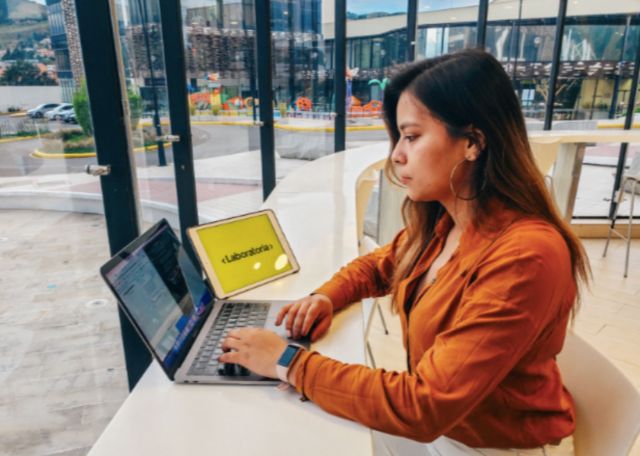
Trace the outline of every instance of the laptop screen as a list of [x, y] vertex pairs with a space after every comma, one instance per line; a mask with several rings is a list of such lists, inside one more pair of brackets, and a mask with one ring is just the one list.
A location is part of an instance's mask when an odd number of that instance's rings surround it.
[[123, 250], [103, 268], [103, 276], [113, 289], [160, 362], [167, 372], [174, 372], [185, 355], [185, 351], [196, 334], [195, 330], [200, 327], [210, 308], [213, 298], [201, 276], [185, 252], [179, 241], [167, 223], [163, 221], [154, 227]]

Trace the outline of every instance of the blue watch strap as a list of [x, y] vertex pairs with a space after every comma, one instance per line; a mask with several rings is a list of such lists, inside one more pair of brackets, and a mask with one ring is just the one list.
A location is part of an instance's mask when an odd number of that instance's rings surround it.
[[294, 344], [289, 344], [285, 349], [277, 363], [278, 365], [283, 367], [288, 368], [297, 353], [302, 347]]

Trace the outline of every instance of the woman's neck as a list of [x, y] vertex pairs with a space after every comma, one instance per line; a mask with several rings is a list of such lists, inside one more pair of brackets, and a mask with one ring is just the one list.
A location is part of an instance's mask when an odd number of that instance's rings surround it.
[[474, 208], [473, 205], [474, 201], [467, 201], [456, 198], [453, 198], [448, 201], [441, 201], [441, 203], [451, 218], [454, 225], [451, 229], [457, 231], [464, 232], [473, 219]]

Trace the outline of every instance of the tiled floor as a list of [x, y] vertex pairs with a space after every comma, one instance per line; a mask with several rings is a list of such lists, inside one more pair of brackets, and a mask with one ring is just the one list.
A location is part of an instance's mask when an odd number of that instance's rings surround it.
[[103, 216], [59, 212], [9, 211], [0, 211], [0, 252], [3, 260], [0, 264], [0, 455], [85, 455], [127, 395], [126, 378], [115, 303], [98, 274], [98, 268], [107, 259], [108, 249]]
[[[0, 264], [0, 455], [83, 455], [96, 439], [126, 396], [127, 391], [115, 302], [98, 275], [98, 268], [107, 259], [108, 249], [103, 216], [55, 212], [2, 210], [0, 214], [0, 251], [3, 260]], [[601, 258], [603, 240], [589, 240], [585, 242], [592, 263], [595, 281], [590, 292], [585, 292], [582, 308], [576, 320], [575, 330], [606, 355], [640, 388], [640, 338], [637, 333], [640, 322], [640, 240], [633, 243], [629, 278], [622, 279], [623, 246], [621, 241], [614, 241], [606, 259]], [[387, 321], [391, 328], [391, 335], [386, 337], [376, 316], [370, 338], [378, 364], [401, 370], [404, 364], [400, 340], [399, 325], [385, 309]], [[640, 456], [640, 446], [636, 445], [631, 455]]]

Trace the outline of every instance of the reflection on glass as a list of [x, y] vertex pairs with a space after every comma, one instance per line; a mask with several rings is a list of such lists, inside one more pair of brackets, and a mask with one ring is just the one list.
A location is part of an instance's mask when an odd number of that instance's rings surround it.
[[304, 0], [300, 1], [281, 0], [272, 2], [273, 54], [273, 80], [275, 131], [276, 169], [278, 180], [292, 169], [314, 159], [334, 152], [333, 132], [334, 120], [334, 68], [333, 64], [334, 2], [326, 0]]
[[162, 141], [161, 137], [170, 131], [168, 111], [168, 101], [161, 27], [159, 0], [119, 0], [116, 4], [119, 38], [127, 89], [127, 105], [129, 113], [131, 139], [134, 152], [141, 211], [141, 219], [144, 226], [149, 226], [165, 216], [175, 225], [177, 221], [177, 196], [174, 178], [172, 150], [169, 143]]
[[181, 2], [185, 42], [187, 90], [188, 89], [199, 214], [201, 223], [259, 209], [262, 202], [262, 186], [260, 154], [259, 128], [252, 124], [258, 117], [257, 98], [255, 25], [254, 0], [187, 0]]
[[347, 148], [358, 143], [385, 140], [386, 135], [381, 118], [381, 112], [383, 93], [393, 66], [406, 61], [408, 49], [407, 42], [407, 1], [377, 1], [367, 2], [355, 0], [348, 0], [346, 4], [347, 8], [347, 95], [346, 99], [347, 123]]
[[417, 58], [430, 58], [467, 48], [474, 47], [476, 43], [478, 11], [479, 0], [462, 0], [451, 2], [420, 0], [418, 6], [418, 24], [416, 50]]

